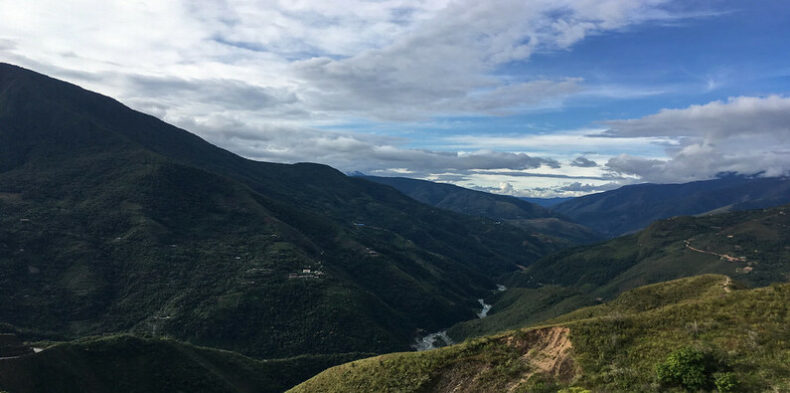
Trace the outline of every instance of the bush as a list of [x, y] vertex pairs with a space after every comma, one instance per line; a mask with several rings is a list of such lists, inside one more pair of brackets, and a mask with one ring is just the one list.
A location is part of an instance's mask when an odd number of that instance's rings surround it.
[[717, 368], [713, 356], [708, 353], [692, 348], [683, 348], [670, 354], [664, 362], [658, 365], [657, 370], [657, 376], [660, 383], [666, 385], [680, 386], [690, 391], [696, 391], [700, 389], [712, 387], [713, 375]]
[[714, 383], [719, 393], [726, 393], [735, 392], [738, 384], [737, 378], [734, 373], [730, 372], [726, 372], [724, 373], [718, 373], [714, 374]]

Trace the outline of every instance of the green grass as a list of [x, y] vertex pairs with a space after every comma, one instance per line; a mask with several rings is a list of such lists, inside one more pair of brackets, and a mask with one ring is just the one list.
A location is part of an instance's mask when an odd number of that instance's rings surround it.
[[[426, 352], [394, 354], [361, 360], [332, 368], [294, 388], [290, 392], [440, 392], [435, 383], [449, 379], [461, 384], [466, 392], [500, 391], [505, 387], [514, 391], [556, 391], [562, 388], [588, 389], [594, 392], [646, 392], [679, 391], [677, 387], [661, 385], [656, 370], [677, 348], [696, 348], [715, 357], [720, 370], [730, 372], [732, 380], [737, 380], [739, 392], [784, 391], [790, 382], [790, 314], [786, 306], [790, 300], [790, 284], [779, 284], [757, 289], [737, 289], [727, 276], [703, 275], [639, 288], [625, 293], [612, 302], [579, 310], [544, 323], [539, 328], [528, 328], [475, 339], [456, 345]], [[576, 366], [572, 378], [558, 378], [554, 375], [533, 375], [523, 356], [535, 356], [536, 341], [532, 340], [533, 346], [507, 345], [532, 332], [544, 331], [552, 326], [569, 328], [572, 345], [572, 358]]]
[[[790, 285], [785, 284], [764, 288], [726, 292], [721, 287], [725, 281], [720, 278], [718, 283], [712, 282], [709, 290], [697, 297], [647, 309], [641, 312], [627, 312], [635, 306], [633, 300], [579, 311], [565, 318], [571, 320], [593, 314], [592, 318], [566, 322], [571, 328], [575, 354], [584, 371], [580, 384], [595, 388], [622, 391], [656, 391], [656, 367], [675, 349], [686, 346], [698, 348], [714, 353], [742, 382], [741, 391], [746, 392], [770, 391], [790, 382], [790, 334], [786, 327], [790, 319], [787, 312], [787, 303], [790, 299]], [[692, 287], [704, 284], [690, 281]], [[650, 292], [635, 297], [650, 297]], [[689, 288], [689, 292], [698, 292], [697, 288]], [[645, 304], [637, 301], [640, 308]]]
[[450, 386], [462, 385], [465, 391], [502, 391], [531, 370], [528, 363], [520, 359], [521, 354], [518, 347], [509, 345], [505, 336], [497, 336], [477, 339], [461, 344], [425, 352], [394, 353], [356, 361], [332, 368], [290, 390], [291, 393], [312, 392], [422, 392], [440, 391]]

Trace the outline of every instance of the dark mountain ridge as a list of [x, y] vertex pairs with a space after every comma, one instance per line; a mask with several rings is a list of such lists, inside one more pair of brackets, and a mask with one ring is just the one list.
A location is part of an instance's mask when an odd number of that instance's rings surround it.
[[34, 354], [0, 359], [0, 389], [21, 393], [93, 393], [116, 392], [143, 392], [147, 393], [189, 391], [209, 392], [280, 393], [328, 367], [364, 356], [364, 354], [348, 354], [305, 356], [273, 360], [258, 360], [246, 357], [233, 352], [195, 346], [169, 339], [145, 339], [128, 335], [115, 335], [104, 337], [89, 337], [70, 342], [51, 345]]
[[406, 197], [391, 188], [348, 177], [328, 166], [308, 163], [290, 165], [250, 161], [214, 146], [194, 135], [126, 107], [112, 99], [12, 65], [0, 64], [0, 284], [7, 292], [0, 301], [0, 321], [11, 323], [32, 337], [72, 338], [108, 332], [130, 332], [155, 336], [165, 335], [269, 358], [307, 353], [372, 352], [406, 349], [418, 329], [434, 330], [474, 315], [477, 297], [495, 287], [490, 277], [515, 269], [557, 248], [522, 230], [429, 207]]
[[717, 212], [763, 208], [790, 203], [790, 177], [771, 177], [737, 176], [730, 175], [716, 179], [679, 184], [641, 184], [625, 186], [618, 189], [576, 198], [552, 207], [552, 211], [562, 214], [577, 222], [594, 229], [608, 236], [613, 237], [643, 228], [657, 220], [677, 216], [702, 214], [715, 211]]

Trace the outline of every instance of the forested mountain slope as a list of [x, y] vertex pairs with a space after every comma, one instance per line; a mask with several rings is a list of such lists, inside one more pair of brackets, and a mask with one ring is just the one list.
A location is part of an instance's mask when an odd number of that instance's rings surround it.
[[359, 358], [362, 354], [317, 355], [265, 361], [252, 359], [232, 352], [194, 346], [173, 340], [161, 339], [147, 339], [126, 335], [84, 338], [72, 342], [55, 344], [34, 355], [0, 359], [0, 389], [18, 393], [116, 393], [120, 392], [165, 393], [181, 391], [243, 393], [280, 393], [330, 366]]
[[613, 190], [572, 199], [552, 207], [552, 210], [608, 236], [613, 237], [644, 228], [656, 220], [683, 215], [697, 215], [715, 211], [720, 212], [772, 207], [790, 203], [790, 179], [783, 177], [756, 177], [731, 175], [716, 179], [679, 184], [642, 184], [626, 186]]
[[495, 287], [490, 277], [527, 265], [558, 247], [517, 228], [441, 210], [417, 202], [388, 187], [346, 176], [327, 166], [315, 164], [282, 165], [248, 160], [211, 145], [194, 135], [126, 107], [117, 101], [12, 65], [0, 64], [0, 285], [5, 290], [0, 302], [0, 320], [27, 332], [27, 338], [71, 338], [108, 332], [130, 332], [154, 336], [164, 335], [268, 358], [308, 353], [376, 352], [406, 349], [419, 329], [434, 330], [474, 316], [478, 305], [475, 299]]
[[790, 280], [790, 205], [777, 208], [735, 212], [699, 217], [678, 217], [660, 221], [637, 233], [610, 240], [600, 244], [575, 248], [553, 254], [520, 271], [500, 279], [509, 289], [488, 299], [493, 306], [487, 318], [472, 320], [458, 324], [448, 331], [455, 338], [488, 334], [548, 319], [584, 306], [592, 305], [613, 298], [622, 292], [639, 286], [694, 275], [710, 273], [725, 274], [748, 286], [757, 287]]

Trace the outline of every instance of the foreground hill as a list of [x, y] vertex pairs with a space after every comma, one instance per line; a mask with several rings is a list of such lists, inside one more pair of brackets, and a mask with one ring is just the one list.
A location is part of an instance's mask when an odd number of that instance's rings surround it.
[[695, 215], [704, 213], [763, 208], [790, 203], [790, 179], [785, 177], [775, 178], [761, 178], [737, 176], [730, 176], [717, 179], [680, 184], [642, 184], [626, 186], [618, 189], [572, 199], [552, 207], [552, 210], [608, 236], [613, 237], [643, 228], [656, 220], [683, 215]]
[[188, 391], [199, 392], [280, 393], [328, 367], [358, 358], [361, 354], [305, 356], [286, 359], [265, 361], [256, 360], [231, 352], [193, 346], [172, 340], [146, 339], [123, 335], [100, 338], [89, 338], [67, 343], [56, 344], [39, 353], [21, 357], [0, 359], [0, 388], [16, 393], [80, 393], [143, 392], [147, 393]]
[[464, 214], [480, 217], [484, 217], [508, 223], [545, 236], [548, 240], [580, 244], [602, 240], [601, 236], [588, 228], [570, 221], [540, 205], [515, 197], [504, 195], [499, 195], [468, 189], [453, 185], [408, 178], [396, 177], [357, 176], [364, 179], [391, 186], [408, 196], [426, 204]]
[[420, 329], [435, 330], [474, 316], [479, 306], [475, 299], [496, 287], [489, 277], [516, 269], [557, 248], [522, 230], [438, 209], [417, 202], [386, 186], [348, 177], [330, 167], [314, 164], [285, 165], [250, 161], [213, 146], [194, 135], [126, 107], [111, 99], [12, 65], [0, 64], [0, 288], [0, 322], [11, 323], [31, 338], [69, 339], [108, 332], [131, 332], [154, 336], [164, 335], [268, 358], [310, 353], [377, 352], [405, 349]]
[[748, 392], [787, 391], [790, 387], [790, 318], [786, 306], [790, 299], [790, 284], [750, 290], [738, 290], [727, 276], [706, 275], [642, 287], [625, 293], [612, 302], [576, 311], [536, 327], [502, 333], [427, 352], [390, 354], [356, 361], [329, 369], [289, 391], [294, 393], [309, 392], [506, 392], [626, 392], [691, 391]]
[[574, 248], [548, 256], [523, 270], [501, 279], [509, 289], [489, 299], [493, 307], [485, 319], [472, 320], [458, 324], [448, 331], [451, 336], [457, 339], [488, 334], [537, 322], [586, 306], [610, 299], [622, 292], [639, 286], [694, 275], [709, 273], [725, 274], [748, 286], [757, 287], [790, 280], [790, 205], [771, 209], [746, 211], [699, 217], [678, 217], [657, 222], [640, 232], [596, 245]]

